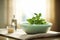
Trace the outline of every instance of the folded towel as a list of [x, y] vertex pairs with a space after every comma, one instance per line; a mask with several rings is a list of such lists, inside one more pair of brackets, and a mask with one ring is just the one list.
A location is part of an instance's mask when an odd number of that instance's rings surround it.
[[56, 37], [60, 37], [60, 32], [48, 31], [47, 33], [43, 33], [33, 34], [27, 34], [21, 30], [18, 30], [18, 31], [11, 34], [4, 34], [4, 32], [0, 33], [0, 36], [11, 38], [15, 39], [24, 40], [28, 40], [31, 39], [29, 40], [33, 39], [44, 38]]
[[60, 35], [60, 33], [55, 33], [57, 34], [53, 33], [55, 34], [51, 33], [42, 33], [40, 34], [29, 35], [25, 35], [23, 38], [27, 40], [29, 39], [33, 39], [44, 38], [55, 37], [59, 37]]

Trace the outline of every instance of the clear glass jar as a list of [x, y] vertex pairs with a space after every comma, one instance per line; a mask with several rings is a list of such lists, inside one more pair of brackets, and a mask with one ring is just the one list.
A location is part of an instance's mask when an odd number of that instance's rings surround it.
[[8, 27], [7, 25], [7, 29], [8, 33], [12, 33], [15, 32], [15, 27], [11, 26], [10, 24]]

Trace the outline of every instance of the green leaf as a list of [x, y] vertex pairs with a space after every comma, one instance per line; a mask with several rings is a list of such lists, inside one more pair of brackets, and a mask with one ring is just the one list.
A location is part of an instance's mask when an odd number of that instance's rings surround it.
[[43, 16], [41, 15], [43, 14], [39, 13], [39, 17]]
[[32, 17], [32, 20], [35, 20], [35, 17]]
[[41, 18], [42, 14], [40, 12], [39, 14], [35, 13], [34, 12], [35, 16], [31, 17], [33, 18], [27, 19], [28, 23], [33, 24], [46, 24], [46, 23], [45, 19]]
[[37, 13], [33, 13], [36, 15], [37, 15]]
[[32, 19], [27, 19], [27, 20], [30, 24], [34, 24], [33, 23]]

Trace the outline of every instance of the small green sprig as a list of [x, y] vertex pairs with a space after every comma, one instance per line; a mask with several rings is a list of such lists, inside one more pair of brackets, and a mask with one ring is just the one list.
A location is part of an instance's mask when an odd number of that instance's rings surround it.
[[46, 24], [46, 23], [45, 19], [41, 18], [42, 14], [40, 12], [39, 14], [35, 13], [33, 14], [36, 16], [31, 17], [33, 18], [27, 19], [28, 23], [33, 24]]

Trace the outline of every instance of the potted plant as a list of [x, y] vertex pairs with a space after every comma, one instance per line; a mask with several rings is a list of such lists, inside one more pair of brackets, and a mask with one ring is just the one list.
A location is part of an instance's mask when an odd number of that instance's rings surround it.
[[27, 33], [46, 33], [48, 28], [53, 25], [51, 23], [46, 21], [45, 19], [41, 18], [42, 14], [40, 12], [39, 14], [35, 13], [34, 12], [34, 16], [31, 18], [27, 19], [27, 23], [24, 23], [20, 24], [22, 29]]

